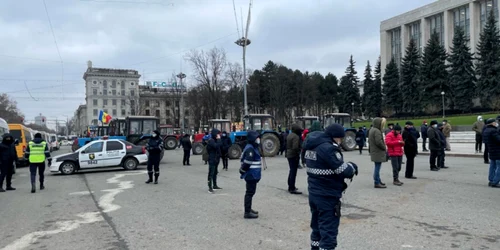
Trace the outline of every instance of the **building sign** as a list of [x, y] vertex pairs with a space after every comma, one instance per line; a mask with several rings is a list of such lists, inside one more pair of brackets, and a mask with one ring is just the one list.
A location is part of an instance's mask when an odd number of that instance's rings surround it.
[[146, 85], [155, 88], [184, 88], [186, 87], [182, 85], [178, 85], [177, 82], [171, 82], [153, 81], [146, 81]]

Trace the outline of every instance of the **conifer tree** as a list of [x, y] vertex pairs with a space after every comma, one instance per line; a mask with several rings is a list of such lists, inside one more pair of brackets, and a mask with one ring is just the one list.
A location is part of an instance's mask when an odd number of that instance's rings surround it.
[[449, 64], [450, 82], [452, 101], [454, 105], [454, 109], [461, 110], [464, 112], [470, 111], [473, 106], [473, 99], [475, 92], [475, 74], [473, 64], [473, 56], [467, 43], [467, 39], [463, 30], [461, 27], [456, 27], [455, 34], [453, 40], [453, 45], [450, 56], [448, 58]]
[[440, 43], [439, 36], [434, 32], [427, 43], [422, 57], [421, 72], [422, 102], [424, 108], [434, 106], [441, 106], [441, 92], [449, 93], [450, 92], [446, 62], [447, 56], [446, 50]]
[[399, 69], [393, 57], [391, 61], [387, 64], [384, 77], [383, 78], [384, 82], [382, 91], [384, 96], [384, 103], [385, 107], [390, 109], [397, 113], [401, 112], [402, 102], [402, 97], [400, 89], [400, 80]]
[[341, 79], [339, 87], [339, 99], [341, 99], [341, 106], [339, 106], [339, 110], [345, 112], [351, 112], [352, 108], [352, 103], [354, 103], [355, 113], [360, 113], [360, 93], [358, 85], [359, 83], [359, 79], [357, 75], [357, 71], [355, 69], [355, 63], [352, 54], [349, 61], [349, 65], [346, 70], [344, 75]]
[[490, 13], [483, 31], [480, 36], [476, 51], [477, 51], [476, 76], [478, 77], [477, 84], [477, 92], [481, 98], [482, 106], [491, 107], [490, 103], [492, 98], [500, 99], [500, 89], [499, 85], [500, 71], [500, 36], [496, 21], [492, 10]]
[[420, 97], [422, 93], [421, 94], [420, 73], [420, 66], [421, 58], [420, 54], [419, 49], [413, 39], [411, 39], [407, 48], [406, 49], [405, 57], [403, 58], [401, 66], [401, 90], [403, 98], [403, 111], [414, 114], [422, 109]]
[[362, 101], [365, 112], [366, 115], [370, 117], [375, 117], [374, 110], [373, 112], [374, 100], [373, 96], [374, 94], [374, 79], [373, 79], [371, 66], [369, 61], [368, 60], [365, 70], [364, 74], [363, 87], [363, 94]]
[[381, 64], [381, 60], [379, 56], [374, 72], [374, 84], [372, 100], [373, 106], [373, 115], [376, 117], [380, 117], [382, 114], [383, 99], [382, 96], [382, 87]]

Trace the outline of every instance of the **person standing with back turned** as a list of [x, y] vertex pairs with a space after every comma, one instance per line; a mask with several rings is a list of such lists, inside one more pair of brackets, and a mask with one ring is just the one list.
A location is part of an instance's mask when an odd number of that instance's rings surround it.
[[7, 133], [3, 135], [3, 139], [0, 145], [0, 192], [6, 192], [3, 188], [3, 182], [6, 177], [6, 190], [9, 191], [16, 190], [12, 185], [12, 177], [14, 170], [13, 164], [18, 161], [17, 154], [15, 150], [14, 139], [12, 135]]
[[310, 133], [305, 144], [305, 155], [307, 167], [308, 182], [309, 202], [311, 213], [311, 250], [328, 249], [335, 249], [337, 246], [338, 229], [340, 224], [341, 210], [341, 202], [342, 192], [348, 187], [344, 180], [347, 178], [351, 179], [358, 174], [358, 169], [357, 165], [351, 162], [345, 162], [339, 146], [345, 136], [345, 132], [343, 126], [336, 124], [332, 124], [325, 129], [325, 132], [318, 131]]
[[153, 167], [154, 169], [154, 178], [155, 176], [154, 184], [158, 184], [158, 178], [160, 174], [159, 170], [159, 166], [161, 159], [161, 153], [163, 149], [163, 141], [160, 137], [159, 134], [160, 135], [159, 131], [155, 130], [152, 137], [148, 142], [146, 148], [149, 153], [147, 166], [148, 174], [148, 181], [147, 179], [146, 184], [153, 182], [152, 178], [153, 174]]
[[45, 188], [44, 183], [45, 160], [47, 160], [50, 167], [52, 161], [49, 148], [48, 147], [47, 142], [42, 139], [42, 135], [40, 133], [36, 133], [33, 140], [29, 142], [29, 144], [25, 152], [25, 158], [29, 159], [30, 166], [31, 188], [31, 193], [36, 193], [36, 173], [38, 168], [40, 186], [40, 190], [43, 190]]
[[302, 133], [302, 128], [297, 124], [292, 124], [292, 132], [288, 135], [286, 140], [287, 148], [285, 153], [289, 164], [288, 187], [289, 193], [294, 194], [303, 194], [295, 187], [296, 181], [296, 177], [300, 162], [301, 146], [301, 139], [300, 137]]
[[380, 170], [383, 162], [387, 162], [387, 150], [386, 145], [384, 140], [384, 136], [382, 131], [386, 123], [386, 119], [377, 117], [373, 119], [373, 126], [369, 132], [369, 138], [368, 140], [370, 157], [372, 162], [374, 162], [374, 172], [373, 176], [374, 180], [374, 188], [386, 188], [386, 184], [381, 181], [380, 174]]

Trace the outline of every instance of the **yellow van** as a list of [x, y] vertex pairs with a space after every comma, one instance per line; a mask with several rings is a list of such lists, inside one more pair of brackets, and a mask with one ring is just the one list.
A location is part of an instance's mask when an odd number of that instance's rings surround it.
[[16, 147], [16, 152], [19, 159], [20, 165], [23, 166], [27, 165], [28, 161], [24, 157], [24, 153], [28, 144], [33, 138], [32, 131], [31, 133], [30, 129], [21, 124], [9, 124], [8, 127], [9, 125], [10, 134], [15, 138], [13, 139], [17, 139], [19, 143]]

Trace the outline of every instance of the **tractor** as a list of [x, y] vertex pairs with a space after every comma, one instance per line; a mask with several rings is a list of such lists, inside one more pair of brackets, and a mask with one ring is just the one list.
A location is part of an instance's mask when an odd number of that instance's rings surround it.
[[305, 129], [309, 129], [314, 121], [319, 121], [319, 117], [317, 116], [298, 116], [294, 118], [295, 122], [295, 123], [301, 125], [302, 128]]
[[261, 134], [261, 144], [264, 157], [274, 157], [279, 152], [280, 146], [279, 135], [274, 129], [274, 117], [268, 114], [250, 114], [244, 116], [244, 131], [239, 131], [231, 133], [231, 136], [234, 137], [235, 144], [237, 144], [241, 147], [238, 158], [239, 158], [241, 154], [241, 150], [246, 146], [247, 134], [247, 130], [255, 130]]
[[350, 114], [346, 113], [329, 113], [323, 115], [322, 124], [324, 128], [328, 127], [330, 125], [335, 123], [339, 124], [343, 126], [345, 131], [345, 136], [341, 144], [342, 148], [346, 151], [351, 151], [355, 149], [357, 144], [355, 140], [356, 136], [356, 129], [352, 125], [352, 120]]
[[[212, 119], [208, 120], [210, 129], [216, 128], [221, 132], [226, 131], [231, 139], [232, 145], [228, 151], [229, 159], [238, 159], [241, 155], [241, 147], [236, 143], [234, 134], [231, 130], [231, 124], [230, 120], [224, 119]], [[193, 154], [198, 155], [202, 154], [203, 148], [202, 140], [205, 134], [203, 133], [199, 133], [194, 136], [193, 150]]]
[[[108, 139], [119, 139], [124, 140], [136, 145], [145, 146], [148, 142], [154, 130], [158, 129], [159, 119], [152, 116], [129, 116], [125, 118], [119, 118], [111, 120], [108, 126], [103, 126], [97, 127], [97, 132], [95, 137], [76, 138], [72, 149], [75, 150], [81, 147], [91, 141], [99, 139], [103, 136], [108, 136]], [[163, 150], [160, 157], [163, 158]]]
[[169, 150], [173, 150], [178, 146], [180, 138], [180, 133], [176, 133], [174, 127], [171, 125], [170, 125], [163, 124], [159, 125], [159, 130], [162, 137], [164, 141], [165, 149]]

